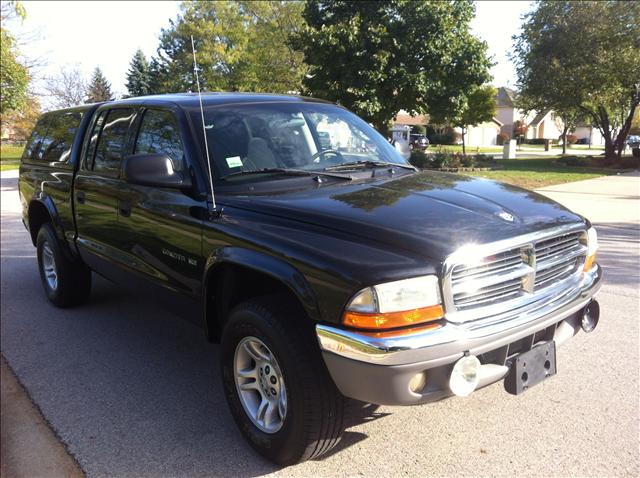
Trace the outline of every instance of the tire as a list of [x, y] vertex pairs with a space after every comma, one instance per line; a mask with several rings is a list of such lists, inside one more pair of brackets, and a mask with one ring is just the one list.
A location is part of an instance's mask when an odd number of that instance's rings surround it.
[[36, 244], [37, 248], [37, 256], [40, 275], [44, 290], [49, 300], [55, 305], [62, 308], [77, 305], [87, 300], [90, 294], [92, 278], [91, 270], [79, 261], [74, 261], [67, 257], [63, 252], [51, 224], [45, 222], [38, 231]]
[[[224, 390], [232, 414], [242, 433], [253, 448], [270, 461], [280, 465], [289, 465], [321, 456], [333, 448], [339, 441], [342, 435], [345, 406], [348, 402], [337, 389], [324, 365], [311, 323], [300, 306], [281, 296], [268, 296], [244, 302], [233, 309], [223, 331], [221, 346], [221, 365]], [[240, 362], [247, 345], [255, 346], [259, 341], [275, 360], [271, 362], [271, 375], [276, 375], [276, 381], [269, 375], [265, 375], [268, 394], [270, 382], [278, 385], [277, 411], [269, 425], [277, 424], [270, 431], [265, 429], [268, 407], [262, 425], [251, 417], [247, 404], [252, 394], [261, 401], [264, 396], [258, 389], [263, 375], [255, 371], [257, 389], [248, 394], [249, 398], [242, 399], [239, 386], [251, 386], [253, 379], [246, 379], [236, 375], [236, 364]], [[249, 366], [246, 361], [242, 364], [243, 372], [255, 365], [254, 369], [269, 373], [268, 367], [252, 359]], [[280, 407], [282, 394], [286, 395], [286, 407]]]

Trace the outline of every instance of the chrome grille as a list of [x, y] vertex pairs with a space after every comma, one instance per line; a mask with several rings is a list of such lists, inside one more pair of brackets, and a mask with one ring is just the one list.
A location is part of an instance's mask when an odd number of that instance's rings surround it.
[[461, 322], [489, 316], [495, 313], [521, 307], [551, 293], [559, 293], [573, 286], [571, 279], [577, 280], [586, 256], [586, 232], [582, 226], [574, 226], [530, 235], [489, 245], [470, 247], [453, 255], [445, 264], [445, 275], [443, 284], [445, 303], [448, 319]]

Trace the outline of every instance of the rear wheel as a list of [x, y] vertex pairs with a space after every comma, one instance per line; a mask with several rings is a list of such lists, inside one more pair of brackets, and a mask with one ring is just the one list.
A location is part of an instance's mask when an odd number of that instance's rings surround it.
[[39, 269], [42, 285], [49, 300], [58, 307], [69, 307], [85, 301], [89, 296], [91, 288], [91, 271], [82, 263], [73, 260], [64, 255], [59, 242], [51, 225], [47, 223], [39, 228], [36, 245]]
[[319, 456], [327, 452], [338, 443], [342, 434], [346, 399], [340, 394], [325, 367], [309, 321], [300, 307], [283, 297], [264, 297], [243, 302], [232, 311], [223, 332], [221, 352], [222, 375], [226, 395], [233, 417], [247, 440], [261, 454], [275, 463], [287, 465]]

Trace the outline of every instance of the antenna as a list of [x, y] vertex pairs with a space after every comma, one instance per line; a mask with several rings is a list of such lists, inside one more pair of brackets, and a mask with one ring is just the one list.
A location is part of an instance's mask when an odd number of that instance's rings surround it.
[[213, 182], [213, 177], [208, 145], [205, 123], [202, 99], [199, 80], [197, 62], [193, 36], [191, 36], [191, 40], [194, 64], [194, 70], [196, 79], [200, 109], [201, 114], [202, 128], [204, 138], [205, 148], [209, 177], [212, 200], [212, 210], [219, 216], [222, 211], [217, 212]]

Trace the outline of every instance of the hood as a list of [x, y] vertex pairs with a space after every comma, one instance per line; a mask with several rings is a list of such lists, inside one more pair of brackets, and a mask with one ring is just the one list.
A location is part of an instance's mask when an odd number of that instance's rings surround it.
[[442, 259], [461, 246], [470, 243], [486, 243], [570, 223], [584, 222], [582, 218], [552, 200], [531, 191], [494, 181], [440, 172], [419, 172], [395, 178], [376, 178], [364, 181], [342, 182], [291, 192], [284, 191], [246, 196], [227, 196], [223, 202], [227, 205], [307, 223], [422, 254], [433, 258]]

